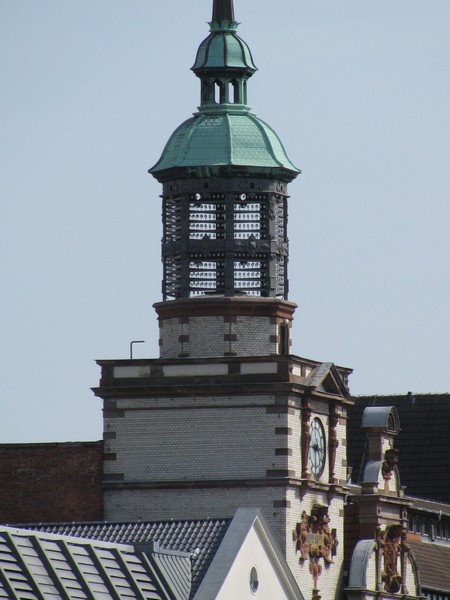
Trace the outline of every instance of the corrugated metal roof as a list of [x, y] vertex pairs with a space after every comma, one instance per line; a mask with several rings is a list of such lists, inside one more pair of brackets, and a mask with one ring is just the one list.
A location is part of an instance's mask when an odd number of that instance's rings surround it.
[[[157, 542], [161, 547], [171, 551], [187, 552], [191, 555], [192, 571], [192, 579], [191, 598], [193, 597], [230, 525], [231, 519], [206, 519], [200, 520], [124, 523], [84, 523], [62, 524], [45, 524], [32, 527], [38, 530], [42, 531], [67, 535], [94, 540], [102, 540], [110, 542], [132, 544], [145, 543], [151, 541]], [[172, 567], [169, 563], [169, 559], [161, 559], [169, 573]]]
[[[0, 598], [7, 598], [11, 600], [76, 600], [126, 600], [166, 600], [183, 597], [171, 593], [170, 588], [152, 564], [154, 557], [139, 552], [132, 546], [89, 540], [82, 540], [59, 535], [51, 535], [40, 532], [4, 527], [0, 527]], [[177, 559], [172, 555], [172, 562]], [[155, 560], [159, 560], [157, 552]]]

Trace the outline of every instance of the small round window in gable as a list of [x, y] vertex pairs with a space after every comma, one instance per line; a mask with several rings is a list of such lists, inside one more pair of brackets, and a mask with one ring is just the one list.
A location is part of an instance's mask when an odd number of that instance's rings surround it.
[[250, 572], [250, 588], [252, 593], [255, 595], [259, 587], [259, 581], [257, 569], [253, 566]]

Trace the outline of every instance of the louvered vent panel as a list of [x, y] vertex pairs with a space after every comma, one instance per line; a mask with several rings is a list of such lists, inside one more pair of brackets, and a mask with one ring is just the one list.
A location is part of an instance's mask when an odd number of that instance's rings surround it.
[[110, 599], [110, 594], [102, 578], [92, 560], [86, 548], [79, 546], [71, 545], [71, 553], [78, 567], [89, 586], [90, 590], [97, 600]]
[[[11, 589], [14, 590], [15, 596], [21, 600], [37, 600], [37, 597], [33, 591], [33, 589], [22, 571], [22, 567], [19, 565], [18, 561], [13, 552], [13, 546], [10, 546], [8, 542], [8, 538], [4, 536], [0, 536], [0, 568]], [[11, 544], [15, 543], [11, 538]]]
[[12, 539], [20, 555], [39, 590], [46, 599], [61, 598], [47, 570], [33, 545], [32, 539], [24, 536], [12, 536]]
[[97, 547], [95, 550], [96, 556], [101, 563], [117, 593], [118, 593], [121, 599], [136, 599], [136, 595], [131, 586], [127, 578], [127, 573], [123, 571], [116, 558], [113, 552], [109, 550]]
[[53, 541], [44, 539], [40, 541], [42, 547], [45, 552], [47, 557], [51, 562], [53, 568], [62, 585], [71, 599], [72, 600], [87, 600], [86, 594], [77, 579], [76, 575], [69, 564], [65, 554], [64, 547], [65, 546]]
[[129, 554], [122, 553], [122, 557], [126, 564], [129, 571], [142, 595], [145, 600], [161, 600], [161, 596], [154, 585], [147, 571], [137, 556]]

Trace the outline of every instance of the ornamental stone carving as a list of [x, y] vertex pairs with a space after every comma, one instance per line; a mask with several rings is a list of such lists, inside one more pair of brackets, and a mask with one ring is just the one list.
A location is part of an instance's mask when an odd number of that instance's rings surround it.
[[387, 492], [389, 489], [389, 482], [391, 479], [399, 460], [398, 457], [398, 451], [395, 449], [387, 449], [384, 455], [384, 460], [382, 464], [381, 469], [382, 475], [385, 482], [385, 491]]
[[399, 571], [398, 565], [400, 556], [405, 549], [404, 545], [407, 538], [407, 531], [400, 525], [396, 525], [388, 527], [383, 531], [378, 527], [376, 537], [383, 561], [383, 565], [381, 573], [381, 580], [384, 585], [385, 591], [391, 593], [399, 593], [402, 589], [404, 584], [402, 575]]
[[311, 438], [310, 427], [310, 423], [312, 412], [311, 408], [307, 400], [303, 401], [301, 428], [302, 436], [301, 440], [302, 450], [302, 479], [308, 479], [310, 475], [308, 468], [308, 460]]
[[303, 511], [300, 522], [296, 526], [293, 536], [296, 543], [296, 552], [300, 553], [299, 562], [303, 563], [309, 559], [309, 570], [314, 582], [314, 586], [312, 600], [321, 600], [318, 587], [318, 581], [322, 571], [322, 565], [320, 561], [322, 558], [326, 566], [330, 566], [333, 562], [332, 558], [336, 555], [338, 543], [336, 529], [331, 529], [329, 524], [330, 520], [328, 513], [328, 507], [320, 505], [315, 505], [312, 510], [310, 515]]
[[331, 484], [335, 484], [339, 482], [336, 476], [335, 471], [336, 455], [339, 444], [337, 430], [337, 426], [339, 422], [339, 416], [337, 412], [337, 407], [335, 404], [330, 415], [329, 424], [329, 480]]

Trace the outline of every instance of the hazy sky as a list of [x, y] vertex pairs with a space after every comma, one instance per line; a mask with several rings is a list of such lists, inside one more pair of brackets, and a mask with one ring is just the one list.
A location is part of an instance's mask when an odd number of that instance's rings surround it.
[[[128, 358], [130, 340], [147, 340], [135, 349], [135, 357], [158, 357], [157, 323], [152, 304], [161, 299], [160, 223], [160, 185], [146, 172], [157, 160], [171, 132], [194, 112], [199, 102], [199, 82], [190, 70], [199, 44], [207, 34], [213, 0], [0, 0], [0, 199], [0, 356], [1, 360], [0, 443], [101, 439], [101, 403], [89, 389], [98, 384], [97, 358]], [[250, 46], [259, 71], [249, 83], [249, 102], [256, 114], [277, 130], [292, 161], [304, 172], [290, 187], [290, 300], [297, 302], [293, 350], [297, 355], [355, 368], [350, 384], [354, 394], [450, 391], [449, 370], [450, 245], [449, 241], [450, 143], [450, 1], [438, 0], [234, 0], [240, 35]]]

